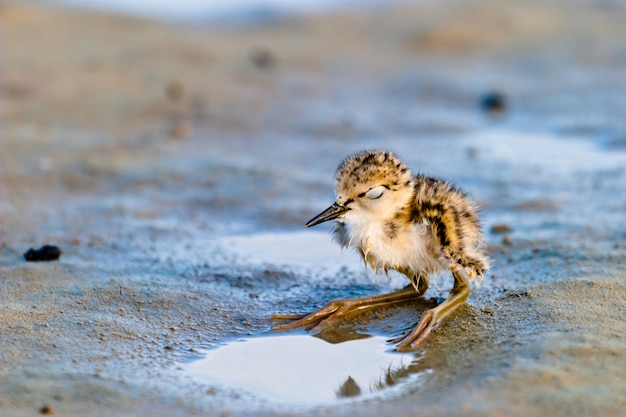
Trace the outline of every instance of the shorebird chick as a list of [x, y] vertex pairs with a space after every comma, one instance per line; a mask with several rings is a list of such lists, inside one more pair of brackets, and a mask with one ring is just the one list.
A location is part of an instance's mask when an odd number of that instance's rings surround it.
[[368, 308], [411, 300], [422, 296], [429, 286], [429, 275], [449, 269], [454, 279], [454, 284], [447, 299], [437, 306], [422, 313], [420, 320], [412, 332], [390, 341], [397, 344], [397, 350], [410, 350], [420, 344], [443, 318], [467, 301], [470, 291], [470, 281], [483, 278], [483, 274], [489, 267], [489, 259], [485, 253], [476, 206], [465, 194], [448, 183], [438, 179], [412, 173], [405, 164], [390, 152], [382, 150], [366, 150], [346, 158], [338, 167], [335, 177], [337, 199], [331, 206], [305, 224], [309, 227], [331, 220], [336, 220], [333, 231], [334, 238], [343, 247], [355, 249], [373, 270], [395, 270], [407, 276], [412, 285], [388, 294], [358, 298], [332, 301], [319, 310], [305, 315], [275, 315], [273, 319], [294, 321], [275, 326], [276, 331], [312, 326], [312, 331], [318, 331], [351, 313]]

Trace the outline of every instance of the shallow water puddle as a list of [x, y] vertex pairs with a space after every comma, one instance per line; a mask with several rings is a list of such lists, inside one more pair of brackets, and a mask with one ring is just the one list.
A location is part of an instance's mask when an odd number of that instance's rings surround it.
[[228, 252], [237, 255], [249, 264], [268, 264], [298, 266], [317, 266], [327, 264], [355, 267], [362, 269], [362, 264], [356, 255], [348, 252], [344, 253], [327, 232], [311, 231], [303, 231], [299, 232], [277, 233], [270, 232], [247, 235], [225, 237], [218, 242]]
[[390, 287], [397, 288], [406, 284], [406, 278], [400, 276], [393, 271], [387, 275], [377, 275], [367, 270], [359, 256], [351, 250], [342, 250], [326, 231], [307, 231], [298, 232], [271, 232], [241, 235], [224, 236], [209, 242], [200, 241], [194, 246], [204, 248], [204, 252], [196, 255], [208, 261], [211, 265], [217, 268], [222, 267], [231, 270], [238, 267], [264, 266], [305, 275], [309, 281], [319, 278], [326, 280], [345, 276], [346, 273], [353, 273], [357, 276], [362, 277], [362, 282], [367, 283], [385, 281]]
[[284, 335], [243, 339], [228, 343], [217, 349], [206, 351], [203, 359], [184, 364], [181, 368], [199, 382], [241, 390], [259, 398], [290, 405], [312, 405], [327, 404], [349, 399], [358, 399], [397, 394], [409, 382], [418, 381], [425, 371], [417, 372], [414, 366], [418, 359], [414, 353], [395, 353], [384, 337], [368, 337], [337, 344], [332, 344], [311, 335]]

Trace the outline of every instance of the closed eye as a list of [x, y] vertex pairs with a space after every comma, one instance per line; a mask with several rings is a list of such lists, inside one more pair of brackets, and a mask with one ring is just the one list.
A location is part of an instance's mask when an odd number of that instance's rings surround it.
[[370, 199], [376, 199], [380, 198], [383, 194], [385, 188], [382, 186], [372, 188], [365, 193], [365, 196]]

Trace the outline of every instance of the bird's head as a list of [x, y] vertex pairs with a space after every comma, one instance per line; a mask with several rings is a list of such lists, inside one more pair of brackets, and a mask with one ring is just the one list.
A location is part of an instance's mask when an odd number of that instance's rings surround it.
[[366, 150], [350, 156], [341, 163], [336, 171], [335, 180], [337, 199], [330, 207], [306, 223], [307, 228], [334, 219], [348, 223], [357, 222], [388, 219], [394, 216], [406, 203], [411, 198], [413, 191], [413, 176], [407, 166], [392, 153], [384, 150]]

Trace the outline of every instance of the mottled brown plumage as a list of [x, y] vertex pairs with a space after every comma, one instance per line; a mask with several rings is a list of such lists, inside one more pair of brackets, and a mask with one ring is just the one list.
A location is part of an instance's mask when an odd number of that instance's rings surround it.
[[[276, 326], [277, 330], [314, 325], [317, 331], [349, 312], [371, 306], [397, 302], [421, 296], [428, 287], [430, 275], [448, 269], [454, 277], [454, 285], [448, 299], [436, 307], [424, 312], [420, 321], [413, 332], [396, 340], [399, 349], [413, 348], [425, 339], [437, 322], [467, 300], [469, 293], [469, 281], [483, 278], [483, 274], [489, 267], [489, 260], [485, 253], [476, 207], [468, 196], [445, 181], [421, 175], [413, 175], [406, 165], [390, 152], [382, 150], [366, 150], [346, 158], [338, 167], [335, 178], [337, 198], [334, 204], [306, 224], [311, 226], [330, 220], [336, 220], [333, 236], [342, 247], [355, 249], [373, 270], [395, 270], [407, 276], [413, 285], [390, 294], [359, 299], [333, 301], [318, 311], [299, 318], [294, 322]], [[295, 318], [290, 316], [277, 316], [274, 318]]]

